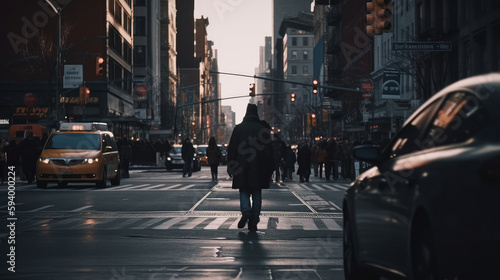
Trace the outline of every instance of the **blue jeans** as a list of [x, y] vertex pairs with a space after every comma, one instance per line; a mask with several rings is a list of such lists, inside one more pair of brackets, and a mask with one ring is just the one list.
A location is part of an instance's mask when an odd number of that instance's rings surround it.
[[[262, 205], [262, 190], [260, 189], [258, 190], [254, 190], [248, 191], [244, 190], [240, 190], [240, 208], [242, 213], [249, 212], [252, 214], [252, 218], [256, 220], [258, 223]], [[250, 197], [252, 198], [252, 202], [251, 204]]]

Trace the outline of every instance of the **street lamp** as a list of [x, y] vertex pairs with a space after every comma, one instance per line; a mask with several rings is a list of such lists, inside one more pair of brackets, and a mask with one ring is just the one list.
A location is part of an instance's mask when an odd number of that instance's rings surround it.
[[[60, 117], [59, 107], [60, 97], [60, 84], [61, 76], [60, 78], [61, 66], [61, 13], [63, 9], [73, 1], [72, 0], [65, 4], [62, 8], [59, 6], [56, 8], [50, 0], [44, 0], [54, 11], [57, 15], [57, 30], [56, 53], [56, 117], [59, 121]], [[65, 115], [65, 103], [63, 103], [63, 110]]]

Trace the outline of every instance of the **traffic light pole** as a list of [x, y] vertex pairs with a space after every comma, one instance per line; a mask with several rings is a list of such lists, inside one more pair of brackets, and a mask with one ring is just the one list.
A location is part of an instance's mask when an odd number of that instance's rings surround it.
[[[223, 72], [211, 71], [209, 72], [213, 74], [228, 75], [243, 77], [258, 79], [273, 81], [277, 82], [293, 84], [306, 86], [310, 86], [312, 87], [313, 85], [309, 83], [305, 83], [287, 80], [266, 77], [254, 75], [249, 75], [233, 73]], [[336, 86], [323, 85], [317, 84], [316, 87], [321, 88], [336, 90], [343, 91], [358, 93], [364, 93], [364, 91], [356, 89], [340, 87]], [[263, 94], [259, 94], [257, 95], [261, 95]]]

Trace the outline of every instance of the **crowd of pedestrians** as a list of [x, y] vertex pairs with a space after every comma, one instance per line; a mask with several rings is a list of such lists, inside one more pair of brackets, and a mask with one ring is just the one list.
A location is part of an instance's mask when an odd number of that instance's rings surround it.
[[15, 166], [16, 174], [20, 175], [20, 180], [25, 181], [31, 184], [36, 180], [36, 168], [37, 160], [40, 155], [48, 135], [44, 135], [42, 139], [29, 135], [18, 143], [14, 139], [7, 143], [4, 139], [0, 138], [0, 149], [1, 153], [0, 158], [0, 172], [2, 185], [7, 179], [7, 168], [11, 166]]

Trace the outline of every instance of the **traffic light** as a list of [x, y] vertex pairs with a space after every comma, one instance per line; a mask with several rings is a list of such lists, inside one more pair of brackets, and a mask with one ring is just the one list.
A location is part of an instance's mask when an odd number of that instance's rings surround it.
[[196, 123], [194, 122], [191, 123], [192, 135], [196, 135], [195, 134]]
[[324, 122], [328, 122], [329, 120], [329, 111], [325, 109], [323, 109], [322, 112], [322, 121]]
[[84, 86], [81, 86], [79, 89], [79, 101], [80, 105], [82, 105], [86, 104], [89, 98], [90, 92], [89, 88]]
[[368, 1], [366, 4], [366, 10], [365, 8], [366, 14], [366, 33], [370, 35], [375, 35], [376, 33], [374, 23], [374, 16], [375, 18], [374, 11], [374, 5], [373, 1]]
[[100, 57], [96, 57], [96, 75], [99, 76], [103, 76], [104, 74], [104, 58]]
[[290, 96], [290, 100], [293, 104], [294, 101], [295, 103], [296, 95], [295, 93], [291, 93]]
[[318, 92], [318, 82], [319, 84], [318, 80], [314, 79], [312, 83], [313, 83], [313, 87], [312, 92], [313, 94], [317, 94]]
[[317, 122], [316, 118], [316, 114], [312, 113], [311, 116], [311, 125], [312, 127], [316, 127], [316, 120]]
[[373, 17], [373, 22], [374, 34], [378, 35], [384, 32], [392, 32], [392, 0], [373, 0], [373, 9], [372, 13]]
[[311, 127], [311, 123], [312, 119], [311, 117], [311, 113], [307, 113], [306, 119], [307, 125], [307, 127]]
[[187, 98], [186, 93], [182, 92], [184, 93], [181, 93], [181, 102], [182, 104], [186, 104]]
[[255, 95], [255, 83], [250, 83], [249, 86], [249, 91], [250, 89], [249, 96], [254, 97]]

